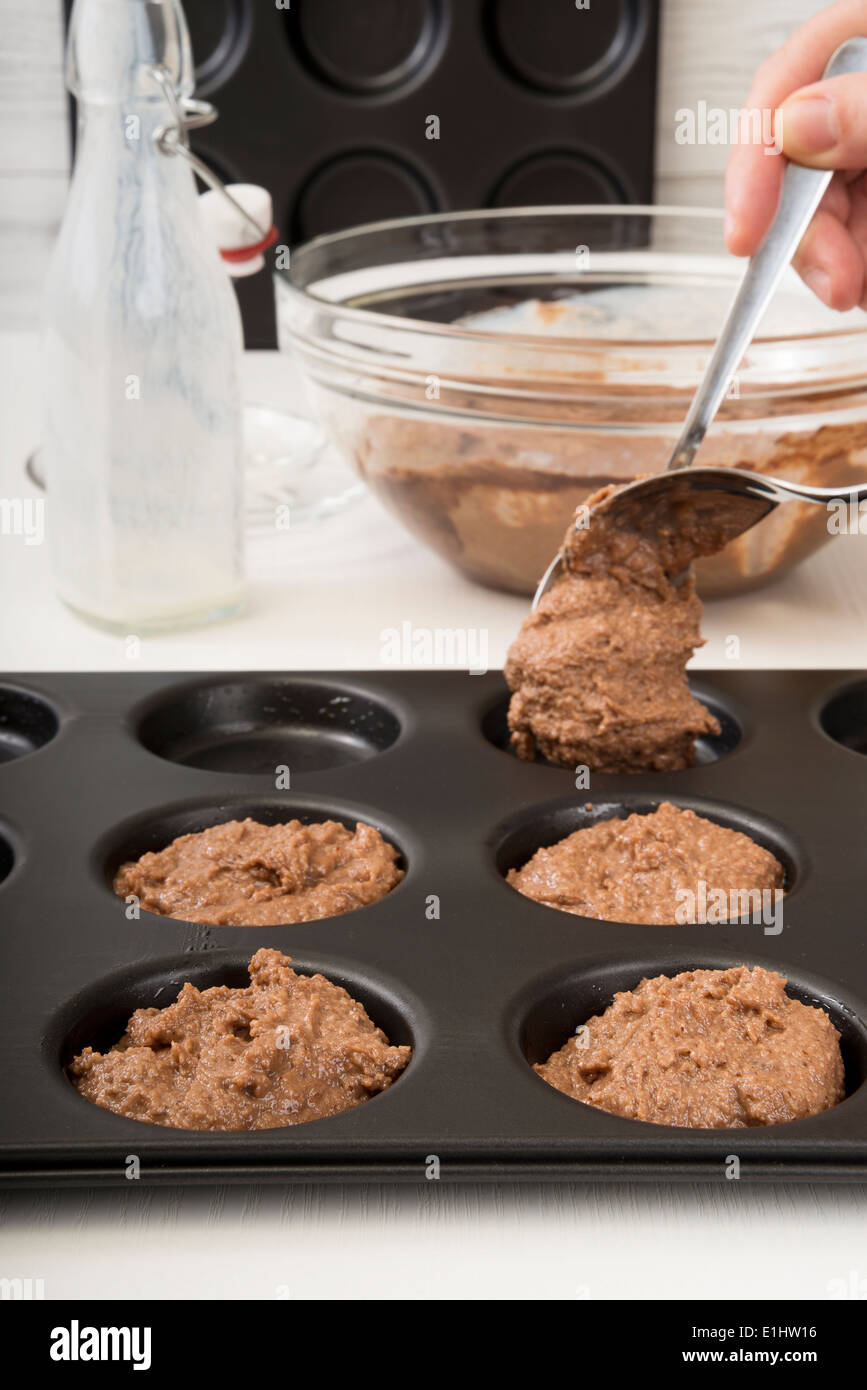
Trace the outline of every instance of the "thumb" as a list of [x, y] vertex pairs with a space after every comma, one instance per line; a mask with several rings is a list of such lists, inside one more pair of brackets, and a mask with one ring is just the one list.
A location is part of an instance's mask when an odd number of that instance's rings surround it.
[[859, 170], [867, 167], [867, 72], [833, 78], [804, 87], [785, 100], [777, 113], [777, 136], [782, 138], [782, 151], [790, 160], [813, 167], [842, 170]]

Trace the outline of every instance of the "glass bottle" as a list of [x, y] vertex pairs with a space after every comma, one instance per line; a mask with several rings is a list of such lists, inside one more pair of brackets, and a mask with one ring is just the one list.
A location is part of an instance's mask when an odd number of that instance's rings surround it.
[[178, 0], [74, 0], [67, 50], [67, 84], [78, 101], [78, 130], [75, 166], [66, 209], [47, 277], [43, 361], [44, 423], [42, 459], [47, 493], [47, 522], [56, 586], [63, 601], [91, 621], [126, 634], [189, 624], [232, 615], [242, 604], [241, 324], [237, 301], [212, 239], [204, 232], [193, 174], [185, 160], [158, 147], [154, 136], [172, 121], [170, 106], [153, 70], [160, 67], [182, 100], [192, 95], [193, 71], [185, 20]]

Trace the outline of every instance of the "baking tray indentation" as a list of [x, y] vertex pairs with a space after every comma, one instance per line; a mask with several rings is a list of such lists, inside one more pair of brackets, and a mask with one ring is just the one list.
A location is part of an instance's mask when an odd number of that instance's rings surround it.
[[298, 57], [316, 79], [339, 92], [360, 96], [382, 95], [404, 86], [433, 63], [441, 46], [444, 16], [441, 0], [353, 0], [296, 0], [284, 10], [288, 38]]
[[0, 764], [12, 761], [34, 752], [48, 743], [57, 735], [60, 723], [57, 713], [50, 703], [41, 696], [22, 688], [5, 684], [0, 687]]
[[867, 679], [847, 685], [826, 699], [820, 708], [818, 714], [820, 728], [829, 738], [843, 747], [862, 755], [867, 755]]
[[483, 22], [492, 51], [505, 72], [521, 85], [549, 96], [567, 97], [586, 93], [621, 75], [629, 66], [630, 56], [640, 40], [644, 19], [644, 0], [606, 0], [605, 5], [580, 7], [561, 0], [535, 0], [532, 6], [524, 0], [485, 0]]
[[266, 776], [273, 780], [281, 768], [288, 768], [290, 774], [314, 772], [359, 762], [385, 751], [395, 743], [401, 732], [400, 716], [373, 695], [336, 681], [327, 683], [288, 678], [266, 680], [241, 677], [232, 681], [204, 681], [172, 688], [151, 699], [131, 717], [132, 729], [144, 747], [161, 758], [205, 771]]

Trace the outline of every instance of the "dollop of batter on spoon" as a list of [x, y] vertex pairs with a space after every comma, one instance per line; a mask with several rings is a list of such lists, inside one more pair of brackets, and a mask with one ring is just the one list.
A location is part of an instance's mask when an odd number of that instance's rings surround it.
[[604, 504], [620, 490], [610, 486], [594, 494], [573, 519], [563, 545], [564, 573], [524, 622], [508, 656], [504, 672], [512, 694], [508, 718], [512, 744], [520, 757], [532, 761], [538, 754], [557, 764], [608, 773], [666, 771], [694, 765], [696, 738], [721, 732], [717, 719], [690, 693], [685, 665], [703, 642], [699, 632], [702, 608], [689, 567], [696, 558], [714, 553], [725, 543], [724, 522], [671, 501], [642, 515], [639, 526], [610, 525]]

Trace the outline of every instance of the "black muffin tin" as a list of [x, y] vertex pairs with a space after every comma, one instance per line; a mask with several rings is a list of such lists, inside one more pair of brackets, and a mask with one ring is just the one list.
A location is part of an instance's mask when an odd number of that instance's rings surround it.
[[[570, 770], [519, 762], [505, 747], [506, 690], [501, 676], [416, 672], [231, 675], [100, 674], [5, 677], [0, 688], [0, 893], [6, 998], [0, 1029], [0, 1174], [8, 1184], [124, 1183], [134, 1154], [144, 1183], [372, 1179], [704, 1178], [725, 1183], [734, 1154], [743, 1179], [857, 1179], [867, 1174], [867, 985], [864, 830], [867, 790], [867, 678], [855, 672], [703, 673], [693, 687], [722, 720], [722, 735], [702, 744], [697, 768], [663, 775], [595, 776], [580, 790]], [[389, 1091], [340, 1116], [302, 1126], [239, 1134], [174, 1131], [119, 1117], [87, 1102], [69, 1085], [62, 1066], [80, 1047], [116, 1042], [132, 1009], [170, 1003], [183, 982], [245, 984], [249, 957], [263, 945], [280, 948], [305, 972], [321, 971], [357, 996], [394, 1043], [414, 1044], [410, 1067]], [[793, 995], [826, 1008], [843, 1037], [848, 1099], [822, 1116], [773, 1128], [732, 1131], [681, 1131], [606, 1115], [554, 1091], [531, 1070], [588, 1018], [646, 975], [758, 963], [787, 974]], [[788, 880], [782, 933], [770, 936], [756, 923], [658, 927], [588, 921], [532, 903], [510, 888], [502, 875], [544, 845], [599, 817], [652, 809], [665, 798], [748, 832], [782, 859]], [[366, 820], [400, 848], [407, 872], [398, 889], [377, 904], [328, 921], [271, 928], [211, 928], [148, 915], [132, 921], [109, 885], [118, 864], [187, 832], [246, 814], [270, 822], [292, 818]], [[289, 768], [289, 786], [277, 790], [278, 769]]]
[[[197, 92], [219, 107], [220, 121], [193, 136], [193, 147], [225, 180], [260, 183], [271, 191], [282, 244], [372, 221], [474, 207], [652, 201], [659, 0], [597, 0], [582, 10], [571, 0], [290, 0], [183, 0], [197, 66]], [[249, 347], [275, 347], [273, 292], [268, 274], [236, 281]], [[430, 116], [440, 119], [439, 139], [428, 138]]]

